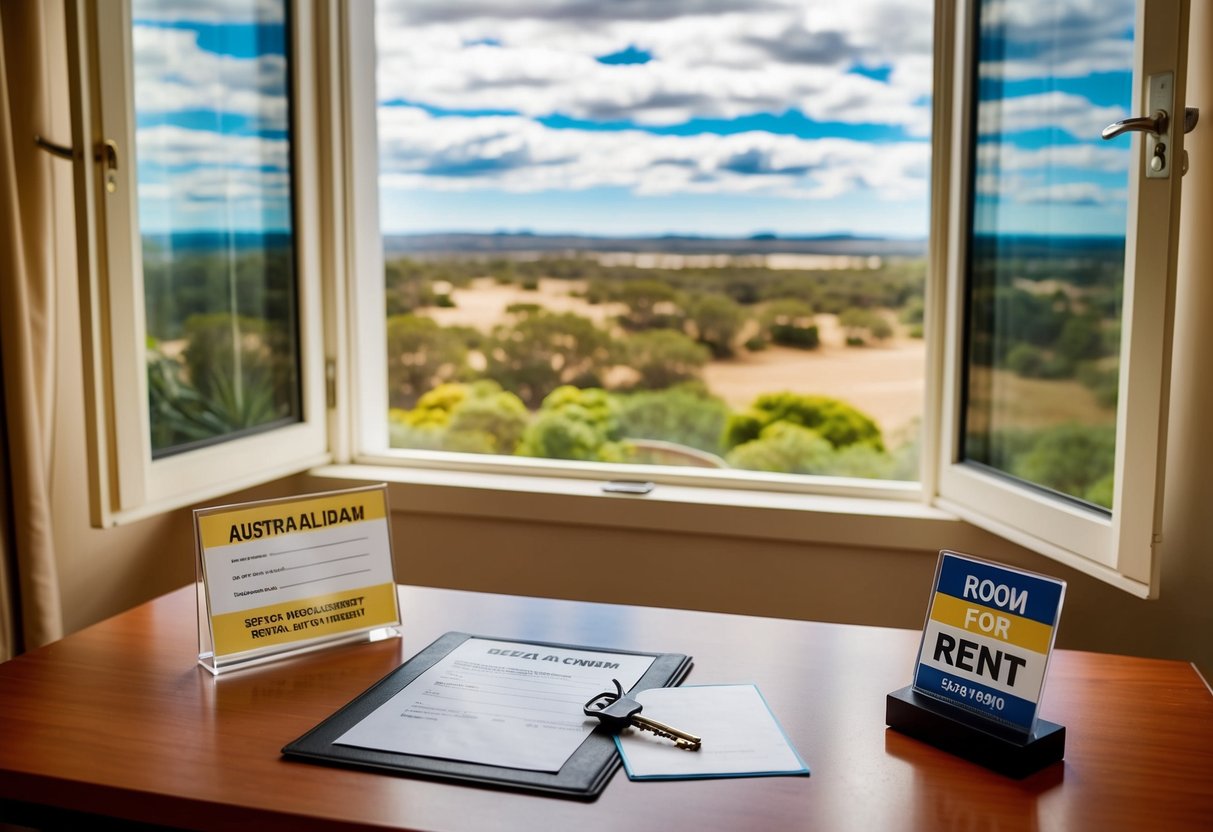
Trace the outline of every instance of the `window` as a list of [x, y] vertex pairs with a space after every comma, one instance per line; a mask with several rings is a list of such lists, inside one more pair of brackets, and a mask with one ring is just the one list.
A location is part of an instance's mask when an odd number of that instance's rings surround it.
[[82, 42], [82, 76], [98, 86], [95, 97], [76, 96], [78, 141], [97, 147], [101, 162], [82, 176], [89, 233], [84, 256], [97, 261], [88, 319], [97, 327], [91, 371], [93, 438], [100, 464], [93, 466], [94, 517], [101, 524], [227, 490], [325, 458], [323, 385], [314, 381], [322, 359], [315, 242], [314, 197], [314, 86], [306, 74], [312, 50], [308, 21], [293, 19], [286, 1], [176, 4], [137, 0], [100, 11], [89, 4], [74, 8], [77, 31], [90, 33]]
[[213, 21], [193, 21], [179, 11], [164, 13], [154, 0], [136, 0], [132, 3], [136, 173], [146, 329], [151, 452], [155, 459], [300, 420], [300, 404], [292, 200], [290, 108], [286, 9], [282, 3], [227, 10]]
[[403, 0], [377, 3], [379, 212], [384, 241], [389, 435], [391, 447], [491, 454], [502, 462], [530, 458], [685, 467], [716, 471], [917, 480], [926, 364], [922, 325], [930, 155], [932, 10], [930, 0], [909, 0], [832, 11], [812, 0], [762, 5], [563, 8], [447, 2], [440, 9]]
[[[1163, 0], [1088, 9], [1089, 4], [935, 3], [935, 15], [910, 3], [715, 5], [713, 13], [679, 17], [676, 5], [646, 7], [641, 17], [671, 26], [612, 21], [613, 5], [545, 4], [542, 16], [507, 18], [482, 4], [282, 3], [277, 41], [249, 1], [221, 68], [289, 62], [290, 71], [257, 75], [259, 92], [290, 89], [288, 128], [274, 132], [213, 111], [212, 139], [229, 150], [211, 174], [261, 194], [255, 221], [293, 241], [294, 302], [277, 302], [278, 272], [260, 270], [261, 288], [243, 289], [236, 252], [236, 300], [220, 307], [230, 374], [273, 340], [281, 384], [256, 385], [274, 406], [198, 440], [171, 438], [153, 452], [152, 419], [115, 403], [149, 402], [147, 363], [169, 353], [156, 268], [138, 230], [177, 229], [184, 214], [151, 215], [158, 185], [153, 137], [202, 126], [151, 113], [161, 103], [138, 94], [137, 18], [117, 22], [77, 3], [87, 95], [78, 94], [82, 123], [119, 148], [118, 189], [105, 192], [103, 164], [81, 185], [91, 227], [98, 490], [111, 520], [198, 498], [326, 460], [432, 471], [515, 477], [508, 489], [557, 495], [579, 479], [646, 478], [706, 511], [725, 499], [758, 506], [766, 494], [827, 495], [795, 503], [825, 509], [829, 497], [867, 497], [838, 511], [910, 516], [909, 499], [934, 505], [1142, 595], [1153, 589], [1179, 175], [1145, 179], [1142, 139], [1095, 140], [1104, 123], [1145, 111], [1141, 91], [1170, 71], [1171, 109], [1183, 112], [1181, 3]], [[831, 348], [888, 369], [891, 342], [915, 357], [889, 378], [914, 394], [869, 427], [855, 387], [818, 390], [792, 362], [791, 396], [757, 399], [786, 385], [752, 378], [742, 394], [721, 395], [709, 366], [761, 364], [763, 354], [816, 362]], [[208, 2], [194, 3], [165, 35], [204, 51], [217, 42]], [[706, 241], [638, 240], [712, 227]], [[1079, 422], [1039, 405], [1045, 391], [1074, 409]], [[634, 214], [656, 205], [651, 215], [688, 217], [645, 225]], [[727, 210], [696, 214], [723, 188]], [[804, 219], [819, 197], [829, 197], [830, 213]], [[1177, 160], [1183, 135], [1163, 137]], [[187, 357], [177, 376], [195, 385]], [[625, 504], [599, 500], [615, 518]], [[835, 227], [852, 237], [822, 240]], [[831, 254], [839, 263], [797, 259]]]
[[[1182, 112], [1183, 25], [1178, 4], [1006, 4], [974, 3], [965, 37], [973, 75], [957, 97], [962, 104], [955, 140], [974, 149], [953, 184], [951, 269], [947, 344], [952, 360], [944, 417], [940, 480], [941, 504], [980, 525], [1145, 596], [1157, 579], [1167, 395], [1179, 171], [1171, 168], [1152, 178], [1140, 138], [1100, 141], [1101, 127], [1158, 106], [1144, 100], [1143, 90], [1166, 90], [1168, 112]], [[1183, 135], [1178, 127], [1158, 140], [1176, 152]]]

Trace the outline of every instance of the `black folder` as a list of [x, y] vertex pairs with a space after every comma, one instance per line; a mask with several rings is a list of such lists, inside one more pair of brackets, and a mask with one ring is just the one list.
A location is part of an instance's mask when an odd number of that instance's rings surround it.
[[[335, 740], [379, 707], [452, 650], [470, 638], [503, 639], [449, 631], [320, 724], [282, 749], [283, 756], [292, 759], [400, 774], [460, 781], [483, 786], [531, 791], [552, 795], [590, 800], [597, 797], [621, 764], [612, 735], [599, 728], [594, 730], [557, 772], [535, 771], [334, 744]], [[654, 660], [648, 670], [631, 689], [632, 693], [651, 688], [677, 685], [687, 676], [693, 662], [689, 655], [632, 651], [533, 641], [517, 641], [529, 645], [632, 655], [654, 656]]]

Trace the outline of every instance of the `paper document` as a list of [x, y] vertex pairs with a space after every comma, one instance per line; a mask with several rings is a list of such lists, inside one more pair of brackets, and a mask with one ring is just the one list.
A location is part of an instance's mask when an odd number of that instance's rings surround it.
[[650, 668], [655, 656], [563, 648], [476, 638], [469, 638], [336, 740], [336, 744], [537, 771], [557, 772], [598, 723], [583, 714], [583, 704], [597, 694], [613, 688], [612, 679], [618, 679], [626, 691]]
[[642, 691], [634, 697], [643, 707], [644, 715], [701, 737], [703, 742], [699, 751], [680, 750], [670, 741], [631, 729], [616, 738], [630, 779], [696, 778], [797, 774], [808, 774], [809, 770], [789, 741], [756, 686], [748, 684], [658, 688]]

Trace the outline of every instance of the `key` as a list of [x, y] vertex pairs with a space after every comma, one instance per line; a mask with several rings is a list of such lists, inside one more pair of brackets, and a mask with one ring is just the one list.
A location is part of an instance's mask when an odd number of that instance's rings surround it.
[[624, 696], [621, 685], [618, 680], [613, 680], [616, 690], [600, 693], [584, 704], [583, 711], [586, 715], [595, 717], [612, 732], [618, 732], [629, 726], [673, 741], [677, 747], [685, 750], [696, 751], [700, 749], [702, 742], [701, 738], [640, 714], [643, 706], [635, 700]]

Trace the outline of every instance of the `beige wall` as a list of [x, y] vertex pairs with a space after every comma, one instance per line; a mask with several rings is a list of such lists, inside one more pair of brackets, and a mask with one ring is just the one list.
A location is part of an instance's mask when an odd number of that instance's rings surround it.
[[[1203, 110], [1207, 120], [1191, 138], [1192, 169], [1185, 182], [1185, 220], [1176, 330], [1174, 388], [1161, 600], [1143, 601], [958, 522], [954, 534], [926, 551], [876, 550], [765, 541], [397, 512], [393, 518], [398, 578], [416, 584], [915, 628], [921, 626], [937, 548], [952, 547], [1063, 577], [1070, 583], [1058, 641], [1061, 646], [1192, 660], [1213, 677], [1213, 441], [1204, 414], [1213, 413], [1213, 364], [1205, 360], [1203, 321], [1213, 321], [1213, 237], [1206, 230], [1213, 216], [1213, 74], [1204, 48], [1191, 49], [1199, 83], [1192, 83], [1189, 102]], [[79, 332], [70, 211], [64, 210], [60, 278], [63, 287], [54, 479], [55, 529], [67, 630], [73, 631], [191, 580], [194, 574], [191, 524], [187, 510], [109, 530], [92, 529], [88, 523]], [[267, 496], [313, 490], [327, 483], [300, 475], [235, 497]], [[1194, 44], [1213, 44], [1213, 15], [1205, 4], [1193, 4]], [[63, 205], [71, 205], [67, 165], [63, 165]], [[609, 578], [597, 567], [612, 564]], [[68, 135], [62, 123], [56, 135]]]

